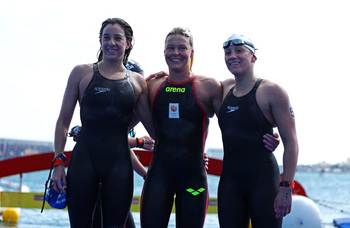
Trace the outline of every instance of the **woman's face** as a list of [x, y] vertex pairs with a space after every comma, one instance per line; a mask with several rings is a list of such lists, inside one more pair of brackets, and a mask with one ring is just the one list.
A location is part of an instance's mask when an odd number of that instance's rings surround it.
[[166, 40], [164, 53], [166, 62], [169, 68], [169, 69], [178, 70], [186, 70], [190, 68], [190, 60], [193, 55], [193, 49], [190, 45], [189, 42], [189, 38], [182, 35], [181, 35], [175, 34], [177, 35], [172, 35], [168, 36], [167, 40]]
[[125, 36], [125, 32], [119, 24], [108, 24], [104, 29], [100, 40], [102, 52], [103, 52], [103, 59], [111, 61], [116, 61], [119, 59], [123, 59], [126, 50], [130, 47], [131, 42], [127, 41]]
[[230, 72], [235, 75], [244, 74], [251, 71], [253, 69], [254, 63], [256, 60], [256, 56], [247, 48], [242, 45], [234, 46], [236, 45], [230, 45], [229, 47], [225, 48], [224, 47], [225, 59], [226, 65]]

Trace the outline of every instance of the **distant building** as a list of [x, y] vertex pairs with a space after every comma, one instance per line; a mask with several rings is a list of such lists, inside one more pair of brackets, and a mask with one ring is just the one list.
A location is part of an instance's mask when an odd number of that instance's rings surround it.
[[53, 151], [54, 146], [53, 142], [37, 141], [24, 140], [10, 139], [6, 139], [0, 138], [0, 160], [2, 160], [16, 157], [47, 152], [49, 152]]

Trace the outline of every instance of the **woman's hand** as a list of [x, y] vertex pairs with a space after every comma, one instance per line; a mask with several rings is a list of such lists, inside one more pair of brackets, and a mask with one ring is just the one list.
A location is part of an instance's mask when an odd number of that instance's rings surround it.
[[157, 78], [156, 79], [164, 77], [169, 75], [167, 72], [161, 71], [160, 72], [149, 75], [145, 80], [146, 80], [146, 82], [153, 78]]
[[[66, 194], [66, 177], [64, 167], [63, 165], [57, 165], [59, 166], [55, 166], [53, 171], [52, 178], [52, 180], [51, 178], [54, 188], [54, 190], [57, 192], [64, 192], [62, 193]], [[63, 181], [63, 185], [62, 187], [61, 180]]]
[[270, 151], [272, 152], [275, 151], [275, 150], [278, 146], [280, 142], [280, 139], [278, 134], [276, 133], [272, 134], [274, 135], [266, 134], [263, 136], [263, 141], [265, 145], [265, 148]]

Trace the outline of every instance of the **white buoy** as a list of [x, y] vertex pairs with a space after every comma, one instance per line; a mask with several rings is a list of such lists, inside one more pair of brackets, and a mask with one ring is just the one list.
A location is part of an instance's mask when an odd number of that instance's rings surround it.
[[282, 228], [295, 228], [299, 227], [310, 228], [308, 227], [317, 228], [322, 228], [322, 222], [321, 213], [316, 203], [310, 199], [306, 197], [299, 195], [293, 195], [292, 198], [293, 199], [292, 204], [292, 209], [290, 214], [289, 214], [283, 218], [283, 223]]

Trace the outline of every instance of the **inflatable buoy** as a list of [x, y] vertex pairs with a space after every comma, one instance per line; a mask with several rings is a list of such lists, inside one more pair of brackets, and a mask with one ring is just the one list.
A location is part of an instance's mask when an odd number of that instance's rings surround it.
[[3, 221], [6, 222], [16, 223], [18, 220], [20, 216], [20, 208], [5, 208], [2, 212]]
[[283, 223], [282, 228], [291, 228], [302, 227], [306, 228], [310, 227], [315, 228], [322, 228], [322, 222], [321, 213], [318, 207], [315, 202], [308, 198], [300, 195], [293, 195], [292, 200], [292, 208], [291, 213], [284, 217], [283, 219]]

